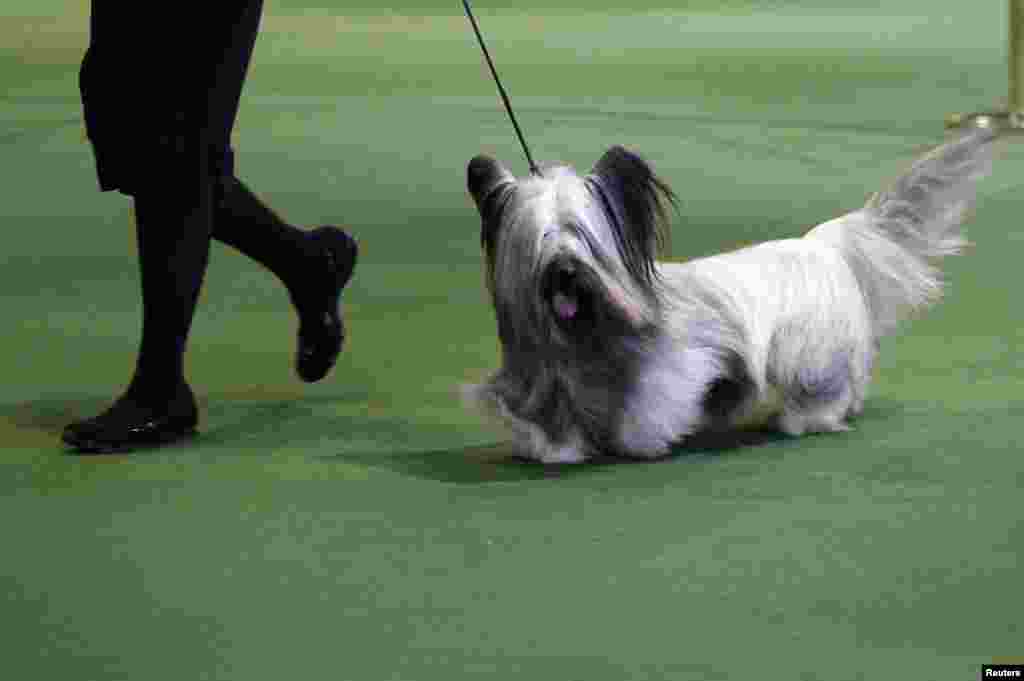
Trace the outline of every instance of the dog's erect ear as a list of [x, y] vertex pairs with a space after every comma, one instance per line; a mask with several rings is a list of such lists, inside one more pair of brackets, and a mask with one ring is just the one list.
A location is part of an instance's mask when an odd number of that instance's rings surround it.
[[650, 164], [640, 156], [620, 146], [613, 146], [600, 158], [587, 178], [588, 185], [601, 201], [615, 233], [626, 267], [641, 280], [650, 281], [654, 273], [654, 260], [667, 235], [668, 211], [676, 206], [676, 198], [673, 192], [654, 172]]
[[490, 217], [485, 214], [485, 209], [489, 198], [500, 188], [510, 182], [514, 182], [514, 176], [501, 163], [494, 159], [486, 156], [477, 156], [470, 161], [467, 168], [467, 187], [470, 194], [473, 198], [483, 218]]
[[475, 202], [482, 220], [481, 243], [492, 254], [502, 212], [515, 186], [515, 177], [499, 161], [486, 156], [477, 156], [470, 161], [467, 168], [467, 188]]

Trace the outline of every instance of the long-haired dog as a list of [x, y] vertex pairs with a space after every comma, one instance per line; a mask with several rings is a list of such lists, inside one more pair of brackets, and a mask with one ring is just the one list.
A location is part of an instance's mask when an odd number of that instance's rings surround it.
[[880, 340], [911, 313], [938, 300], [942, 287], [936, 259], [958, 252], [965, 243], [959, 229], [975, 194], [975, 183], [989, 169], [995, 133], [983, 130], [959, 137], [922, 157], [887, 189], [873, 196], [863, 208], [817, 226], [801, 238], [780, 240], [680, 264], [657, 262], [656, 255], [676, 197], [645, 160], [621, 147], [612, 147], [583, 177], [567, 166], [550, 166], [535, 175], [518, 179], [492, 158], [476, 157], [468, 164], [468, 188], [482, 217], [482, 243], [502, 350], [502, 368], [484, 384], [470, 387], [466, 396], [504, 418], [524, 456], [548, 463], [580, 462], [597, 453], [647, 458], [663, 456], [693, 433], [735, 426], [768, 408], [781, 431], [792, 435], [847, 430], [847, 420], [861, 411]]

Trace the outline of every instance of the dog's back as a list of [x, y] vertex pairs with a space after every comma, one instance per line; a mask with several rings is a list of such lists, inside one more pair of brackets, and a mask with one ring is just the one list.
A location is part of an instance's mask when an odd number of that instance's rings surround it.
[[[854, 273], [837, 247], [814, 239], [789, 239], [771, 242], [682, 264], [665, 264], [660, 267], [666, 282], [683, 299], [696, 295], [700, 302], [679, 305], [677, 326], [693, 325], [695, 307], [699, 315], [714, 318], [715, 328], [731, 329], [731, 347], [742, 361], [743, 380], [750, 385], [749, 394], [735, 405], [729, 421], [746, 422], [752, 412], [770, 413], [790, 404], [789, 422], [782, 427], [795, 435], [810, 430], [838, 430], [849, 411], [860, 408], [874, 352], [874, 338], [870, 315]], [[778, 404], [777, 395], [782, 394], [784, 404]]]

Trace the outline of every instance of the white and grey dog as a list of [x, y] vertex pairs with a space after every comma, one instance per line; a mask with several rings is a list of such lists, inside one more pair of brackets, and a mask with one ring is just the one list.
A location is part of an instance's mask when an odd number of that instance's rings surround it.
[[783, 432], [793, 434], [847, 430], [847, 419], [861, 412], [879, 341], [911, 313], [938, 300], [942, 287], [936, 259], [959, 251], [965, 243], [959, 229], [975, 193], [975, 183], [989, 168], [995, 134], [982, 130], [958, 138], [925, 155], [887, 189], [873, 196], [863, 208], [819, 225], [800, 238], [779, 240], [681, 264], [657, 262], [656, 255], [675, 196], [641, 156], [613, 146], [584, 177], [564, 165], [518, 180], [493, 158], [477, 157], [468, 164], [468, 188], [482, 217], [482, 240], [504, 364], [489, 381], [466, 391], [472, 402], [502, 416], [523, 455], [547, 463], [580, 462], [595, 454], [658, 458], [692, 434], [740, 425], [754, 414], [769, 414]]

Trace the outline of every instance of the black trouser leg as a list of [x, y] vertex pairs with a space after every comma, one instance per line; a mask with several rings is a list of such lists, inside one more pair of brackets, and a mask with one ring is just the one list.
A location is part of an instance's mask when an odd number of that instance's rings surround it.
[[224, 149], [213, 149], [214, 171], [218, 176], [218, 198], [214, 216], [213, 237], [219, 241], [241, 252], [274, 273], [294, 295], [297, 280], [311, 248], [305, 232], [287, 223], [259, 199], [234, 173], [234, 156], [228, 145], [237, 114], [242, 91], [258, 32], [263, 0], [250, 0], [236, 17], [230, 31], [229, 48], [225, 49], [214, 71], [208, 117], [211, 127], [211, 139], [224, 141]]
[[142, 295], [142, 331], [135, 373], [127, 390], [110, 408], [97, 416], [68, 424], [61, 439], [81, 451], [103, 452], [164, 443], [180, 439], [194, 431], [198, 418], [195, 400], [184, 378], [184, 355], [194, 312], [207, 265], [212, 227], [213, 184], [207, 172], [196, 170], [202, 180], [192, 184], [199, 191], [183, 191], [177, 183], [163, 189], [147, 184], [146, 190], [135, 195], [136, 228]]
[[286, 286], [293, 298], [302, 294], [303, 273], [309, 274], [311, 258], [318, 250], [308, 237], [307, 232], [287, 223], [257, 197], [246, 185], [236, 178], [230, 177], [222, 179], [221, 197], [215, 213], [213, 236], [219, 241], [239, 251], [268, 269]]
[[135, 196], [136, 227], [142, 296], [142, 333], [135, 374], [128, 394], [134, 398], [155, 405], [171, 396], [180, 385], [184, 384], [184, 353], [197, 301], [207, 267], [212, 226], [213, 202], [212, 182], [200, 183], [200, 196], [183, 198], [172, 190], [149, 192]]

